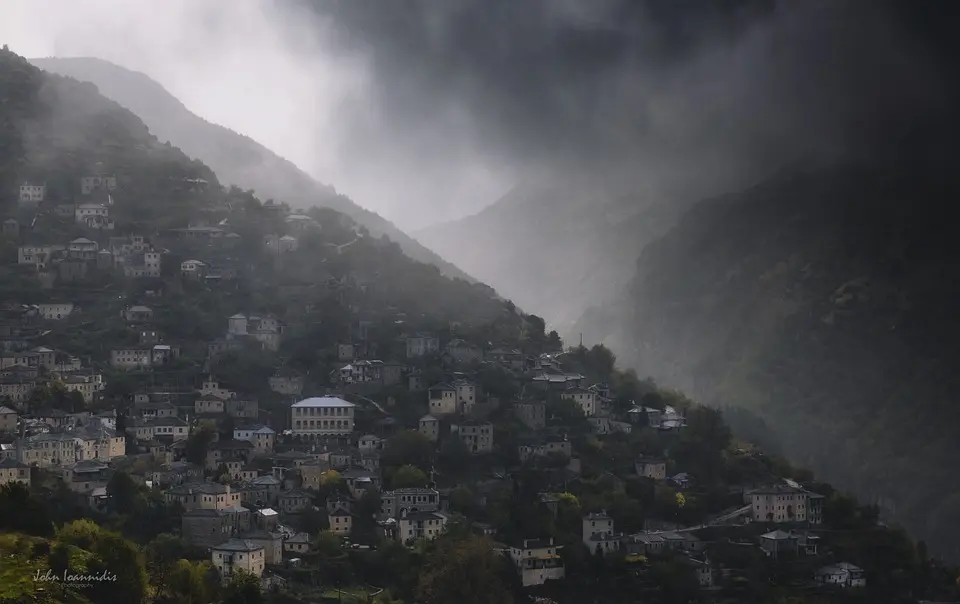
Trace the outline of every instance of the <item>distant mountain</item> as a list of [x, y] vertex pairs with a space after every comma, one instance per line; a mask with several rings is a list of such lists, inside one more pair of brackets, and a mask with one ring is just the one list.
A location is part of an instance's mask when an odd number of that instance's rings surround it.
[[960, 253], [953, 224], [943, 214], [960, 193], [957, 171], [932, 159], [951, 155], [918, 153], [918, 157], [786, 172], [752, 189], [696, 204], [669, 233], [643, 250], [633, 280], [616, 301], [588, 314], [578, 325], [592, 342], [600, 338], [614, 346], [621, 360], [668, 386], [685, 388], [706, 404], [749, 409], [771, 427], [788, 457], [880, 506], [886, 516], [904, 524], [939, 553], [960, 560], [960, 490], [953, 481], [960, 454], [956, 433], [960, 412], [957, 404], [960, 324], [955, 315], [960, 307]]
[[330, 186], [319, 183], [290, 162], [248, 137], [207, 121], [192, 113], [158, 83], [145, 75], [96, 58], [44, 58], [29, 60], [32, 64], [47, 71], [95, 84], [102, 94], [137, 114], [160, 140], [167, 140], [190, 156], [201, 160], [212, 168], [222, 182], [254, 190], [261, 198], [273, 198], [296, 207], [326, 206], [346, 214], [368, 229], [373, 236], [386, 235], [413, 259], [437, 266], [445, 275], [473, 280], [470, 276], [423, 246], [381, 216], [359, 206]]
[[597, 180], [577, 177], [532, 179], [518, 185], [500, 200], [475, 215], [416, 231], [415, 236], [427, 246], [478, 278], [510, 296], [522, 308], [538, 308], [561, 334], [575, 338], [572, 326], [586, 309], [605, 300], [622, 288], [632, 276], [636, 259], [646, 243], [665, 233], [687, 206], [683, 203], [668, 203], [643, 193], [626, 193]]

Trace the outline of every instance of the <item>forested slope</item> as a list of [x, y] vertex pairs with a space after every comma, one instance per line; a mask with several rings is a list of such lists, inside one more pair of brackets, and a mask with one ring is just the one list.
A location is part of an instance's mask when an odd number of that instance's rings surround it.
[[645, 249], [638, 263], [637, 274], [626, 295], [587, 322], [596, 334], [619, 340], [616, 347], [641, 373], [686, 388], [711, 405], [744, 407], [756, 412], [772, 426], [788, 455], [835, 482], [879, 502], [886, 513], [947, 554], [958, 556], [960, 495], [951, 478], [960, 454], [955, 435], [960, 413], [954, 402], [959, 384], [955, 368], [960, 356], [960, 324], [954, 316], [960, 299], [959, 254], [953, 226], [944, 213], [960, 189], [947, 170], [918, 158], [918, 162], [884, 162], [786, 173], [754, 189], [699, 204], [667, 236]]

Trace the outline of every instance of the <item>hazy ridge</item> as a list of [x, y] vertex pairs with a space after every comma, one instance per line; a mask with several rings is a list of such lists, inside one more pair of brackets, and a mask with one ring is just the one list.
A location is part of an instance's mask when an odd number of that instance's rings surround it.
[[317, 182], [293, 164], [252, 139], [222, 126], [211, 123], [192, 113], [158, 83], [144, 74], [129, 70], [98, 58], [42, 58], [29, 61], [40, 69], [94, 83], [103, 95], [117, 102], [139, 116], [160, 140], [166, 140], [186, 153], [207, 163], [225, 183], [255, 190], [260, 196], [286, 202], [296, 206], [327, 206], [346, 214], [368, 229], [375, 236], [386, 235], [401, 246], [404, 252], [415, 260], [435, 265], [446, 275], [473, 280], [470, 276], [424, 247], [381, 216], [359, 206], [330, 186]]

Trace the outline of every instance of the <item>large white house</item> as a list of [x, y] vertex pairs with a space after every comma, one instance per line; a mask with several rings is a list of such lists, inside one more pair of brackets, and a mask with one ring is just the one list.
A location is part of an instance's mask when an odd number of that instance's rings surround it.
[[338, 397], [330, 396], [324, 396], [305, 399], [295, 403], [291, 407], [291, 429], [293, 434], [313, 437], [325, 435], [348, 434], [354, 430], [354, 413], [355, 405]]
[[812, 524], [817, 524], [821, 523], [823, 498], [815, 493], [808, 492], [801, 488], [790, 485], [779, 484], [768, 488], [759, 489], [748, 493], [748, 502], [751, 506], [751, 516], [754, 521], [765, 522], [808, 522]]

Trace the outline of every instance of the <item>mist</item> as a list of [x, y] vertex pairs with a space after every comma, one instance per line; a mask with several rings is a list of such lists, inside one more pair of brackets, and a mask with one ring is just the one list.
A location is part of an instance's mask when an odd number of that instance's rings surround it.
[[685, 186], [702, 195], [740, 185], [796, 159], [829, 159], [875, 147], [878, 129], [886, 139], [900, 126], [912, 127], [915, 115], [937, 115], [945, 104], [935, 66], [925, 59], [922, 44], [901, 26], [883, 3], [736, 1], [722, 3], [529, 0], [525, 2], [424, 0], [386, 3], [366, 0], [273, 1], [159, 0], [132, 3], [121, 0], [9, 0], [3, 4], [0, 37], [24, 56], [96, 56], [151, 76], [202, 117], [253, 137], [314, 176], [409, 230], [471, 214], [497, 199], [520, 179], [595, 172], [627, 174], [623, 187]]
[[253, 138], [294, 163], [321, 182], [331, 184], [363, 206], [381, 214], [404, 228], [415, 228], [474, 210], [502, 194], [510, 185], [510, 176], [496, 163], [486, 162], [465, 144], [430, 159], [409, 154], [387, 156], [377, 150], [381, 147], [397, 148], [403, 141], [388, 145], [382, 138], [362, 147], [353, 133], [361, 128], [378, 131], [385, 116], [355, 111], [365, 106], [372, 74], [360, 53], [339, 53], [323, 44], [327, 37], [323, 20], [305, 20], [297, 10], [280, 10], [269, 1], [226, 3], [215, 0], [153, 0], [132, 3], [121, 0], [91, 0], [80, 3], [57, 0], [11, 0], [0, 7], [0, 39], [14, 51], [26, 57], [97, 57], [145, 74], [160, 83], [195, 114]]

